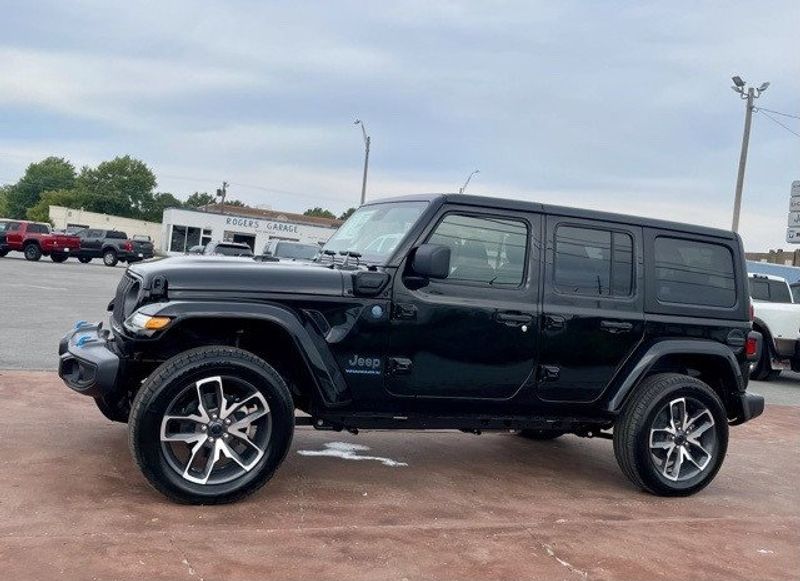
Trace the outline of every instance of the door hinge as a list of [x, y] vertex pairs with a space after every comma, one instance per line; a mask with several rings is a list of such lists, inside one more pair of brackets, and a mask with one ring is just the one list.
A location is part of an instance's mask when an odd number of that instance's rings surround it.
[[560, 368], [556, 366], [548, 365], [539, 365], [539, 380], [542, 382], [555, 381], [559, 379], [560, 375]]
[[410, 320], [416, 319], [417, 313], [417, 308], [414, 304], [400, 303], [396, 303], [393, 308], [393, 318], [397, 319]]
[[387, 371], [387, 375], [391, 375], [393, 376], [410, 374], [413, 365], [411, 360], [407, 358], [396, 357], [392, 357], [388, 359]]

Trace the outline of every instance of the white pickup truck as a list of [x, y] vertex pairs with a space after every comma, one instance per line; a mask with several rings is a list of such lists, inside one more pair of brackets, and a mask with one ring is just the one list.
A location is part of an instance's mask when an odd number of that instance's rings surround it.
[[751, 370], [751, 379], [766, 381], [776, 378], [784, 368], [800, 372], [800, 304], [794, 303], [791, 290], [785, 279], [777, 276], [751, 273], [748, 278], [754, 313], [753, 330], [760, 332], [763, 337], [761, 356]]

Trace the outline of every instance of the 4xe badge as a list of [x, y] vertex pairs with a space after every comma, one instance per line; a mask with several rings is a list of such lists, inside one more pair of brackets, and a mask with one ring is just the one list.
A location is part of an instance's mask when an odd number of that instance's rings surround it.
[[347, 366], [344, 373], [351, 374], [381, 375], [381, 358], [376, 358], [362, 357], [356, 354], [354, 354], [347, 362]]

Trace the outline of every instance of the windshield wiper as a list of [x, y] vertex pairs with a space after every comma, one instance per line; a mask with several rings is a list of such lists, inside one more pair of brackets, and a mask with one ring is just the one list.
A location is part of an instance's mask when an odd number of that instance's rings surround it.
[[358, 266], [360, 261], [358, 260], [361, 258], [362, 254], [356, 251], [352, 250], [345, 250], [338, 253], [345, 257], [342, 266], [345, 267], [349, 265], [349, 260], [351, 257], [356, 259], [356, 266]]

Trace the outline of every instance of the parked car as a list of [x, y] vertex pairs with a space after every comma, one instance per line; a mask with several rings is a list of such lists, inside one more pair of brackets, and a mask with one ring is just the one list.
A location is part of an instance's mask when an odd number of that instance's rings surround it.
[[297, 242], [276, 240], [271, 240], [264, 247], [262, 255], [257, 258], [263, 260], [277, 260], [290, 261], [311, 262], [320, 252], [320, 246], [313, 244], [305, 244]]
[[[93, 398], [106, 417], [129, 423], [129, 442], [138, 466], [156, 489], [178, 502], [215, 503], [234, 501], [258, 489], [270, 479], [287, 454], [296, 424], [321, 430], [398, 429], [456, 429], [478, 434], [485, 430], [516, 430], [528, 439], [549, 440], [566, 434], [613, 439], [614, 453], [624, 474], [638, 487], [662, 496], [688, 496], [709, 484], [724, 463], [729, 428], [761, 415], [765, 399], [747, 391], [749, 365], [757, 355], [760, 335], [752, 330], [742, 239], [728, 231], [650, 219], [486, 197], [443, 195], [382, 200], [360, 206], [327, 243], [318, 261], [304, 267], [279, 262], [213, 261], [190, 256], [132, 265], [121, 280], [111, 306], [110, 326], [80, 324], [59, 343], [60, 375], [69, 387]], [[375, 240], [397, 239], [391, 250], [366, 251]]]
[[133, 263], [148, 258], [152, 258], [154, 254], [152, 241], [131, 240], [126, 233], [121, 231], [89, 228], [83, 230], [78, 233], [80, 240], [80, 249], [77, 255], [80, 262], [88, 263], [97, 258], [101, 258], [106, 266], [112, 267], [121, 262]]
[[763, 344], [759, 360], [752, 366], [751, 379], [768, 381], [778, 377], [783, 369], [791, 369], [800, 372], [800, 304], [795, 303], [791, 289], [784, 278], [772, 275], [750, 273], [748, 279], [750, 294], [753, 300], [754, 317], [753, 328], [763, 336]]
[[254, 254], [252, 249], [249, 245], [242, 243], [220, 241], [218, 242], [212, 242], [202, 247], [202, 255], [208, 255], [228, 256], [237, 257], [243, 257], [252, 258]]
[[63, 262], [80, 247], [80, 239], [73, 235], [52, 232], [49, 224], [25, 221], [7, 221], [0, 224], [0, 256], [4, 256], [11, 251], [22, 251], [27, 261], [38, 261], [43, 256], [49, 256], [53, 262]]

